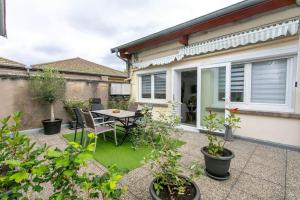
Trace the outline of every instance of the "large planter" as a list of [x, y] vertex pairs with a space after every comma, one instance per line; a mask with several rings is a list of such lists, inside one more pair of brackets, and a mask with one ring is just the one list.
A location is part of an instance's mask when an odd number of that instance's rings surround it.
[[235, 158], [234, 157], [234, 153], [231, 150], [224, 148], [223, 155], [217, 156], [212, 155], [208, 153], [208, 146], [201, 148], [201, 152], [204, 154], [205, 162], [205, 171], [208, 176], [214, 179], [219, 180], [226, 180], [228, 179], [230, 175], [229, 171], [231, 159]]
[[[195, 193], [192, 198], [191, 196], [190, 199], [186, 198], [188, 200], [200, 200], [201, 198], [201, 196], [200, 191], [198, 187], [195, 183], [195, 182], [192, 181], [190, 187], [191, 185], [191, 188], [194, 192]], [[155, 178], [150, 184], [149, 190], [150, 192], [151, 198], [154, 200], [160, 200], [171, 199], [169, 198], [161, 198], [157, 195], [154, 189]], [[182, 178], [187, 179], [186, 177], [182, 176]]]
[[52, 121], [49, 119], [45, 120], [42, 120], [42, 122], [44, 129], [44, 134], [49, 135], [56, 134], [60, 132], [61, 131], [61, 127], [62, 119], [55, 119], [55, 121]]

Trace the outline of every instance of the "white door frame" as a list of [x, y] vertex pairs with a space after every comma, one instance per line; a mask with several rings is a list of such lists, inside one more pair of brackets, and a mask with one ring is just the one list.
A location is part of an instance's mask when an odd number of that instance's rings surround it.
[[202, 90], [201, 83], [202, 73], [202, 69], [214, 68], [221, 67], [226, 67], [225, 90], [225, 107], [224, 109], [225, 113], [225, 117], [226, 117], [228, 113], [227, 109], [229, 108], [230, 98], [230, 91], [231, 73], [231, 63], [229, 62], [225, 62], [227, 63], [220, 63], [208, 65], [198, 66], [197, 69], [197, 114], [196, 121], [197, 119], [196, 125], [197, 129], [199, 129], [203, 128], [201, 125], [201, 88]]

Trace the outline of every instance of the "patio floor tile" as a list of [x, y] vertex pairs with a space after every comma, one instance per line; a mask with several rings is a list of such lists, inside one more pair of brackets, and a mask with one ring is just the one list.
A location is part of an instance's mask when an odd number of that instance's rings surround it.
[[151, 199], [150, 197], [149, 188], [150, 184], [153, 179], [153, 177], [151, 176], [147, 176], [142, 179], [134, 183], [136, 184], [132, 185], [128, 185], [128, 188], [129, 192], [133, 194], [136, 198], [140, 200], [144, 200]]
[[280, 167], [281, 168], [276, 167], [272, 167], [258, 163], [250, 161], [244, 170], [244, 172], [254, 176], [274, 183], [279, 184], [284, 187], [285, 185], [285, 165]]
[[226, 199], [227, 200], [260, 200], [263, 199], [256, 196], [245, 192], [237, 189], [236, 188], [231, 191]]
[[271, 159], [279, 160], [280, 161], [284, 161], [286, 158], [286, 154], [285, 149], [269, 146], [264, 145], [260, 144], [259, 144], [255, 150], [254, 153], [254, 155], [262, 157], [266, 159], [266, 158]]
[[251, 155], [252, 154], [242, 153], [237, 152], [239, 151], [234, 150], [233, 151], [235, 155], [235, 157], [231, 160], [230, 167], [234, 169], [241, 170], [246, 166], [247, 161]]
[[243, 173], [242, 173], [236, 184], [234, 185], [234, 189], [236, 189], [245, 192], [263, 199], [270, 199], [275, 200], [280, 199], [284, 199], [284, 187], [283, 187], [279, 185], [247, 174]]

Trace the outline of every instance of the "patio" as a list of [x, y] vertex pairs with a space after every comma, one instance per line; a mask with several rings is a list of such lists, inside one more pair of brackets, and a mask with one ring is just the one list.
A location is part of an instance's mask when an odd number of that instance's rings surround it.
[[[232, 161], [230, 170], [231, 176], [229, 180], [221, 182], [213, 180], [204, 175], [195, 180], [201, 190], [202, 199], [212, 199], [216, 200], [221, 199], [289, 199], [300, 199], [300, 173], [299, 169], [300, 161], [300, 153], [284, 149], [238, 140], [225, 145], [235, 152], [235, 157]], [[147, 164], [130, 172], [123, 176], [121, 184], [128, 186], [128, 191], [122, 195], [122, 199], [131, 200], [139, 200], [150, 199], [148, 188], [152, 178], [149, 172]], [[206, 135], [186, 132], [179, 138], [187, 143], [180, 148], [183, 155], [181, 162], [185, 173], [189, 173], [189, 167], [193, 161], [198, 161], [201, 165], [204, 163], [203, 156], [199, 149], [206, 144]], [[39, 145], [46, 143], [54, 147], [62, 148], [66, 147], [66, 139], [61, 135], [71, 131], [67, 129], [63, 129], [61, 134], [53, 135], [46, 135], [39, 133], [30, 134], [29, 137]], [[97, 162], [92, 160], [84, 170], [102, 174], [107, 170]], [[40, 197], [47, 197], [46, 190]]]

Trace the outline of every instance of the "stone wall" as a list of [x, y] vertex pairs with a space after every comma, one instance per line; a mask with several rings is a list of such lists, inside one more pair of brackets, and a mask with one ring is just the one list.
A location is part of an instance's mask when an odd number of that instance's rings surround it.
[[[20, 111], [24, 113], [22, 123], [22, 128], [25, 129], [37, 128], [41, 127], [41, 120], [46, 119], [50, 117], [50, 109], [49, 105], [32, 98], [28, 86], [28, 80], [29, 74], [26, 70], [17, 68], [13, 69], [5, 69], [0, 66], [0, 90], [1, 94], [0, 103], [0, 118], [7, 116], [16, 111]], [[101, 98], [103, 104], [107, 107], [107, 102], [109, 98], [109, 82], [107, 77], [100, 77], [76, 74], [64, 74], [66, 81], [66, 88], [65, 99], [81, 99], [83, 100], [91, 98]], [[63, 107], [63, 102], [56, 102], [55, 107], [55, 117], [63, 119], [63, 123], [68, 123], [69, 117]], [[113, 82], [124, 82], [124, 80], [119, 78]]]

